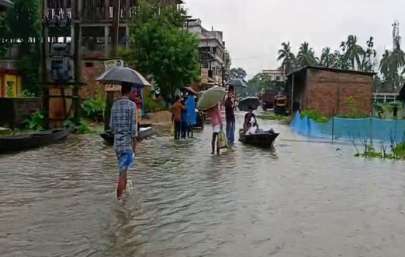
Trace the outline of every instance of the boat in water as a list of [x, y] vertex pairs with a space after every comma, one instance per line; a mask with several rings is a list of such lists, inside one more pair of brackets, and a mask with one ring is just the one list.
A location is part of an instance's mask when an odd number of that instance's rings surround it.
[[254, 134], [247, 135], [243, 129], [239, 131], [239, 141], [245, 144], [256, 146], [264, 148], [269, 148], [273, 147], [274, 142], [279, 135], [279, 133], [277, 133], [272, 130], [264, 131], [260, 131], [260, 130]]
[[[154, 135], [155, 133], [155, 132], [152, 127], [146, 127], [142, 126], [139, 130], [138, 136], [138, 140], [143, 140]], [[114, 136], [111, 131], [107, 131], [99, 135], [105, 140], [105, 143], [109, 145], [113, 145], [114, 143]]]
[[25, 134], [9, 136], [0, 136], [0, 154], [5, 153], [22, 151], [40, 147], [48, 145], [59, 142], [67, 138], [70, 132], [69, 130], [65, 129], [54, 129], [50, 130]]

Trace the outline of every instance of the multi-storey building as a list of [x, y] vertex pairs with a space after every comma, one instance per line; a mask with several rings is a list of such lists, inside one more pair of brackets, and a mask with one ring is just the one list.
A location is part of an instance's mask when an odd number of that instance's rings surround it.
[[280, 69], [272, 69], [274, 70], [269, 69], [271, 70], [263, 70], [262, 73], [267, 76], [271, 81], [284, 82], [286, 81], [287, 77], [284, 71]]
[[224, 85], [226, 70], [230, 68], [228, 66], [229, 60], [229, 54], [226, 52], [225, 43], [223, 39], [223, 32], [214, 30], [208, 30], [203, 27], [200, 19], [189, 19], [186, 24], [188, 31], [193, 33], [197, 35], [200, 39], [199, 48], [200, 55], [201, 73], [201, 81], [203, 86], [218, 85]]

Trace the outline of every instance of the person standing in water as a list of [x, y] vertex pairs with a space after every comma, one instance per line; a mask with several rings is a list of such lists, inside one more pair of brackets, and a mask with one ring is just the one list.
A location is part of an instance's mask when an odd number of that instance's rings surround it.
[[187, 119], [187, 137], [193, 137], [193, 127], [196, 125], [197, 121], [196, 104], [196, 100], [194, 95], [190, 93], [188, 93], [186, 100], [186, 105], [187, 111], [186, 115], [187, 115], [186, 121]]
[[225, 103], [225, 107], [226, 127], [226, 134], [229, 145], [232, 146], [234, 145], [235, 123], [235, 116], [234, 111], [235, 107], [234, 100], [234, 90], [233, 86], [229, 86], [228, 94]]
[[181, 130], [182, 114], [183, 110], [185, 110], [185, 106], [181, 103], [181, 99], [178, 95], [176, 98], [176, 100], [171, 109], [172, 115], [172, 119], [174, 123], [174, 139], [176, 140], [180, 139], [181, 134]]
[[112, 132], [114, 135], [114, 148], [118, 160], [119, 174], [116, 193], [117, 199], [121, 199], [123, 194], [126, 190], [127, 184], [127, 174], [128, 170], [134, 162], [135, 154], [137, 130], [136, 113], [136, 104], [129, 99], [129, 95], [131, 91], [131, 85], [123, 82], [121, 89], [122, 96], [114, 102], [111, 111], [110, 127]]
[[222, 119], [221, 114], [219, 109], [219, 105], [217, 105], [208, 111], [211, 121], [212, 129], [213, 129], [211, 145], [212, 149], [212, 154], [215, 154], [215, 150], [218, 155], [220, 155], [219, 140], [219, 134], [221, 131], [223, 127]]

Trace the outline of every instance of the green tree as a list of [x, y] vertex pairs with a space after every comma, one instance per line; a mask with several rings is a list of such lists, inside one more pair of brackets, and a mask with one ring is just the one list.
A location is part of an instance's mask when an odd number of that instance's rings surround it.
[[295, 55], [292, 53], [291, 49], [290, 42], [284, 42], [282, 43], [282, 47], [278, 52], [278, 56], [277, 60], [282, 62], [281, 67], [285, 72], [287, 74], [292, 71], [295, 67], [295, 63], [296, 63], [295, 59]]
[[304, 42], [300, 47], [297, 56], [297, 61], [296, 59], [297, 65], [302, 67], [315, 65], [317, 64], [317, 60], [313, 49], [309, 47], [309, 43], [308, 42]]
[[151, 77], [158, 87], [165, 98], [170, 99], [173, 97], [176, 90], [199, 79], [200, 74], [198, 44], [198, 39], [192, 34], [183, 29], [185, 14], [184, 10], [168, 6], [160, 6], [159, 1], [140, 1], [133, 19], [130, 24], [130, 40], [131, 48], [119, 51], [122, 58], [142, 73]]
[[397, 89], [400, 87], [404, 80], [402, 76], [404, 72], [405, 60], [405, 53], [399, 48], [392, 51], [386, 50], [383, 55], [380, 64], [380, 71], [384, 79], [384, 83], [392, 85], [393, 89]]
[[272, 81], [269, 75], [261, 72], [257, 74], [254, 77], [248, 81], [248, 91], [249, 95], [256, 95], [266, 90], [270, 90], [274, 92], [284, 91], [285, 87], [285, 82], [279, 81]]
[[336, 53], [332, 52], [331, 48], [327, 47], [326, 47], [324, 48], [323, 48], [319, 64], [324, 67], [331, 67], [331, 68], [335, 67], [337, 62], [337, 58]]
[[344, 57], [350, 64], [350, 68], [353, 70], [359, 69], [361, 66], [361, 58], [364, 54], [364, 50], [361, 46], [357, 44], [357, 37], [353, 35], [349, 35], [346, 41], [342, 43], [344, 51]]
[[35, 95], [39, 95], [40, 91], [39, 79], [40, 55], [40, 33], [41, 29], [40, 8], [40, 4], [38, 0], [15, 0], [13, 7], [9, 8], [3, 21], [0, 20], [0, 31], [2, 35], [2, 41], [7, 43], [0, 50], [4, 54], [8, 47], [13, 44], [18, 46], [18, 54], [17, 69], [22, 75], [24, 88]]
[[374, 39], [373, 37], [369, 37], [371, 38], [366, 42], [367, 46], [366, 52], [365, 50], [363, 54], [362, 61], [361, 66], [360, 66], [362, 71], [370, 72], [374, 71], [375, 61], [376, 55], [377, 57], [377, 52], [374, 48]]
[[6, 23], [5, 17], [0, 15], [0, 35], [4, 35], [0, 38], [0, 57], [4, 57], [9, 47], [8, 40], [7, 36], [9, 32], [9, 30]]
[[240, 79], [244, 80], [246, 78], [247, 74], [247, 73], [243, 68], [239, 67], [237, 68], [232, 68], [230, 71], [230, 79]]

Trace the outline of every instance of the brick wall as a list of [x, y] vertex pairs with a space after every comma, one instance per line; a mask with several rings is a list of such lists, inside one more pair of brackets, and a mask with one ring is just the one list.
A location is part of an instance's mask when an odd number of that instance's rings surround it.
[[327, 116], [332, 116], [336, 114], [344, 115], [356, 113], [362, 115], [369, 115], [372, 111], [372, 90], [373, 80], [372, 76], [365, 75], [361, 74], [347, 73], [310, 69], [307, 72], [307, 86], [304, 95], [304, 109], [311, 109], [316, 110]]

